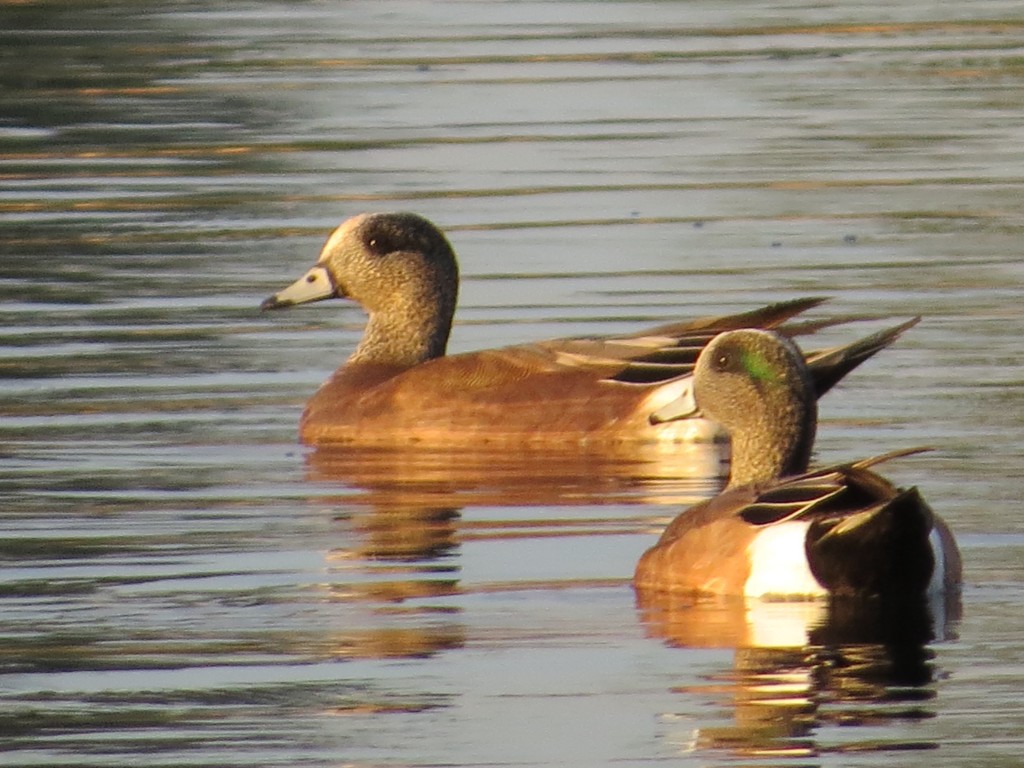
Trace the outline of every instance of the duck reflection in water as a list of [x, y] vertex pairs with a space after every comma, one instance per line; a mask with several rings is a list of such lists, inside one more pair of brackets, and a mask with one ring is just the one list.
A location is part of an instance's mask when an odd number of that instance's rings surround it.
[[[306, 456], [307, 478], [318, 483], [335, 483], [348, 488], [355, 497], [382, 510], [412, 506], [454, 507], [493, 506], [596, 506], [629, 503], [678, 505], [707, 495], [719, 486], [725, 470], [729, 447], [721, 443], [675, 445], [671, 451], [660, 445], [635, 446], [621, 451], [580, 449], [575, 447], [537, 447], [524, 453], [493, 448], [428, 448], [416, 445], [393, 447], [340, 446], [320, 447]], [[681, 464], [689, 471], [680, 472]]]
[[457, 533], [460, 509], [426, 502], [375, 499], [369, 494], [358, 497], [323, 498], [322, 503], [338, 510], [334, 515], [335, 540], [343, 544], [330, 550], [328, 558], [330, 570], [348, 577], [344, 583], [336, 585], [335, 596], [349, 600], [363, 600], [375, 602], [400, 602], [410, 598], [438, 597], [454, 594], [457, 589], [459, 569], [455, 558], [459, 545]]
[[[739, 596], [698, 596], [656, 592], [638, 594], [639, 614], [648, 635], [676, 648], [735, 648], [731, 667], [709, 675], [706, 684], [674, 686], [672, 691], [713, 704], [716, 713], [725, 705], [733, 722], [665, 714], [668, 724], [682, 719], [688, 727], [665, 734], [679, 750], [725, 751], [738, 758], [815, 756], [825, 753], [933, 749], [939, 744], [917, 736], [909, 739], [905, 726], [936, 715], [929, 703], [936, 697], [934, 653], [929, 643], [954, 638], [959, 617], [959, 597], [954, 593], [890, 601], [873, 598], [837, 597], [814, 601], [769, 601]], [[869, 733], [849, 729], [858, 726], [871, 726]]]
[[[690, 465], [704, 468], [696, 478], [661, 477], [660, 451], [619, 459], [605, 453], [591, 454], [577, 450], [529, 452], [430, 450], [418, 447], [398, 448], [340, 446], [318, 449], [306, 455], [308, 479], [323, 488], [337, 487], [337, 493], [318, 494], [313, 503], [333, 511], [337, 546], [330, 552], [331, 567], [364, 574], [344, 587], [351, 598], [398, 601], [411, 597], [435, 597], [458, 590], [460, 545], [466, 540], [492, 540], [541, 536], [631, 533], [646, 529], [649, 520], [618, 513], [623, 504], [648, 503], [676, 504], [706, 495], [718, 485], [724, 453], [722, 444], [686, 445]], [[551, 514], [549, 507], [614, 507], [611, 514]], [[485, 519], [463, 519], [464, 508], [510, 509], [508, 518], [489, 513]], [[544, 513], [534, 519], [515, 510], [541, 508]]]
[[420, 658], [463, 646], [467, 633], [456, 608], [444, 608], [443, 599], [458, 593], [459, 569], [454, 557], [458, 550], [457, 529], [459, 509], [392, 499], [378, 499], [365, 495], [321, 496], [314, 501], [333, 515], [323, 582], [317, 586], [326, 601], [337, 604], [337, 612], [330, 614], [340, 623], [337, 632], [327, 634], [331, 640], [330, 656], [349, 658]]
[[[346, 656], [419, 656], [461, 645], [465, 636], [459, 600], [449, 599], [463, 594], [460, 551], [464, 542], [506, 542], [511, 538], [593, 535], [644, 530], [649, 521], [620, 513], [620, 506], [647, 500], [677, 505], [706, 495], [719, 485], [725, 448], [720, 443], [684, 446], [690, 466], [702, 468], [694, 478], [680, 478], [665, 468], [660, 450], [620, 457], [568, 449], [519, 453], [501, 451], [349, 446], [320, 447], [306, 455], [306, 477], [318, 490], [309, 503], [331, 517], [324, 589], [325, 598], [337, 604], [337, 617], [345, 623], [336, 635], [335, 654]], [[551, 507], [602, 507], [615, 508], [608, 514], [552, 514]], [[517, 582], [501, 588], [537, 588], [528, 568]], [[487, 516], [463, 520], [464, 509], [489, 507]], [[510, 509], [508, 517], [492, 514], [494, 509]], [[522, 515], [520, 510], [537, 508], [538, 515]], [[490, 588], [487, 582], [468, 589]]]

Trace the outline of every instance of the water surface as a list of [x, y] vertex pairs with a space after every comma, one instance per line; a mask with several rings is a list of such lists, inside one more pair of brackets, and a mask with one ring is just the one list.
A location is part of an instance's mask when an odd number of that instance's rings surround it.
[[[580, 765], [667, 762], [689, 765], [1012, 765], [1022, 751], [1024, 524], [1017, 511], [1022, 493], [1022, 320], [1021, 23], [1016, 5], [996, 0], [966, 4], [562, 2], [141, 3], [125, 0], [96, 4], [43, 1], [0, 4], [0, 613], [0, 752], [8, 765]], [[713, 479], [674, 475], [657, 456], [612, 461], [578, 454], [538, 455], [518, 463], [487, 456], [314, 453], [295, 441], [301, 404], [359, 340], [362, 313], [338, 302], [261, 316], [258, 303], [311, 265], [328, 231], [347, 215], [375, 209], [414, 209], [444, 226], [459, 254], [464, 278], [452, 351], [558, 336], [620, 332], [670, 319], [745, 310], [774, 299], [828, 294], [827, 314], [882, 318], [823, 331], [808, 346], [841, 343], [893, 319], [923, 314], [921, 325], [823, 399], [817, 456], [831, 461], [925, 443], [936, 449], [887, 467], [897, 482], [917, 485], [958, 534], [966, 563], [962, 606], [927, 606], [904, 623], [821, 606], [636, 605], [628, 580], [638, 556], [679, 508], [713, 491]]]

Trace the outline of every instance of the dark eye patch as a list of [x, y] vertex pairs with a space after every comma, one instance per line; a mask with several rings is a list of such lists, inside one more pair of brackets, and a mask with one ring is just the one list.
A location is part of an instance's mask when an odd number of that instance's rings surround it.
[[380, 227], [376, 227], [364, 234], [364, 244], [367, 251], [376, 256], [382, 256], [403, 249], [399, 238], [395, 237], [395, 233], [389, 232]]
[[432, 245], [423, 221], [414, 215], [394, 214], [387, 217], [375, 217], [368, 219], [362, 229], [361, 235], [366, 251], [375, 256], [385, 256], [392, 253], [403, 251], [413, 252], [429, 250]]

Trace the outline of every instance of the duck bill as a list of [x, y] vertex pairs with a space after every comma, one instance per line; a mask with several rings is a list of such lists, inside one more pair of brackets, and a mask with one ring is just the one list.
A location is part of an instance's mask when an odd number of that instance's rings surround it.
[[340, 295], [338, 290], [327, 268], [317, 264], [296, 281], [286, 288], [271, 296], [261, 303], [261, 310], [278, 309], [332, 298]]
[[699, 416], [700, 411], [695, 399], [691, 382], [678, 397], [650, 414], [649, 421], [653, 425]]

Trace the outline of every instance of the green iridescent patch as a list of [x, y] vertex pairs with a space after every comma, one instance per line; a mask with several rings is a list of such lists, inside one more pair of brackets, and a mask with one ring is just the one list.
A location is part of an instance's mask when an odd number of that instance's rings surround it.
[[771, 383], [777, 382], [779, 378], [778, 372], [764, 356], [758, 352], [749, 350], [743, 352], [741, 356], [741, 362], [744, 368], [751, 377], [756, 380]]

